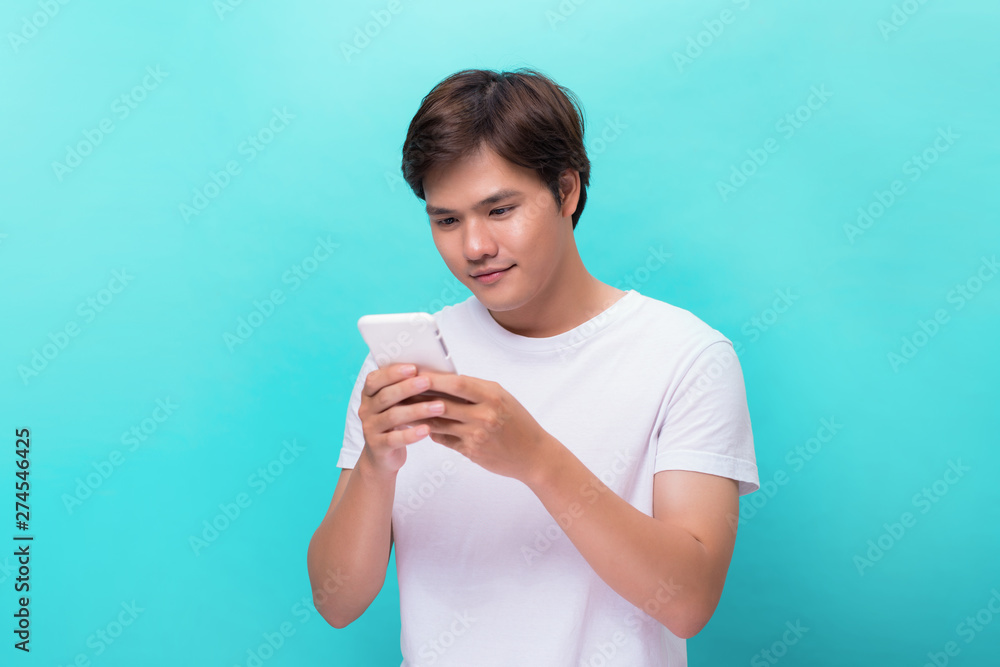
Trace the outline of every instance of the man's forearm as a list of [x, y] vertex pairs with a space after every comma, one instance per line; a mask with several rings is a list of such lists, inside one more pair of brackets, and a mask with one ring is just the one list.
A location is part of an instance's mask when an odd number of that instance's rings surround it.
[[317, 610], [334, 627], [343, 628], [360, 616], [377, 596], [384, 582], [391, 548], [391, 514], [395, 490], [396, 474], [378, 473], [372, 470], [363, 451], [336, 506], [331, 506], [310, 542], [307, 555], [309, 575]]
[[685, 529], [658, 520], [640, 511], [612, 491], [567, 448], [553, 438], [545, 462], [526, 483], [601, 579], [624, 598], [681, 637], [694, 636], [701, 628], [708, 595], [705, 583], [708, 579], [710, 564], [704, 546]]

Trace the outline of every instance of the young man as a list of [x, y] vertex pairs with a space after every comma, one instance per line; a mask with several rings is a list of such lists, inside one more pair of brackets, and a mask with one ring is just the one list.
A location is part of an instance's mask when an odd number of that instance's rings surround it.
[[[471, 298], [433, 313], [460, 374], [407, 371], [402, 363], [378, 369], [368, 353], [352, 393], [338, 466], [343, 469], [330, 506], [309, 545], [308, 564], [317, 610], [337, 629], [361, 616], [381, 589], [394, 543], [400, 593], [403, 665], [564, 666], [615, 664], [637, 667], [686, 666], [686, 641], [709, 621], [720, 598], [735, 543], [739, 496], [760, 488], [742, 372], [730, 340], [684, 309], [597, 281], [583, 266], [573, 235], [586, 199], [590, 167], [583, 144], [583, 118], [573, 95], [533, 69], [510, 72], [466, 70], [446, 78], [429, 93], [412, 121], [403, 149], [403, 175], [426, 205], [433, 242], [451, 272], [473, 292]], [[422, 401], [417, 395], [429, 390], [449, 395]]]

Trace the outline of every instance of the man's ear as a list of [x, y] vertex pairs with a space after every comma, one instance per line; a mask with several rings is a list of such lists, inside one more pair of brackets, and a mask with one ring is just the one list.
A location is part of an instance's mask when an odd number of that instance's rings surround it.
[[559, 181], [559, 186], [562, 202], [560, 209], [560, 213], [561, 217], [571, 217], [576, 210], [579, 198], [580, 186], [579, 172], [573, 168], [568, 168], [560, 174]]

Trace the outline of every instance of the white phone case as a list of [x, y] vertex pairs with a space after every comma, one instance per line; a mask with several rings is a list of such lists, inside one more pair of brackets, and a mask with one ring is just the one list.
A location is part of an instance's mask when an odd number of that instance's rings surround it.
[[458, 372], [444, 342], [435, 319], [431, 314], [424, 312], [364, 315], [358, 321], [357, 325], [379, 368], [395, 363], [411, 363], [416, 365], [419, 372], [423, 370], [454, 373]]

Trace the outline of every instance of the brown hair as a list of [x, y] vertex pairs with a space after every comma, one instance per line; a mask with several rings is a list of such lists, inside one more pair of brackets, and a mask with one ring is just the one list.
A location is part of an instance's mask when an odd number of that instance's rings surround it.
[[585, 205], [591, 165], [584, 144], [584, 116], [582, 107], [573, 93], [532, 68], [520, 68], [509, 72], [473, 69], [460, 70], [439, 82], [424, 98], [409, 127], [402, 151], [402, 172], [404, 178], [418, 198], [425, 200], [423, 181], [425, 174], [433, 167], [472, 154], [484, 144], [509, 162], [534, 170], [552, 193], [557, 205], [562, 205], [558, 177], [567, 167], [578, 170], [580, 178], [580, 195], [571, 221], [574, 231]]

